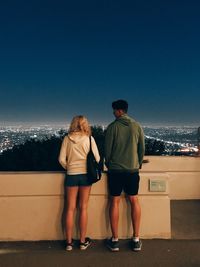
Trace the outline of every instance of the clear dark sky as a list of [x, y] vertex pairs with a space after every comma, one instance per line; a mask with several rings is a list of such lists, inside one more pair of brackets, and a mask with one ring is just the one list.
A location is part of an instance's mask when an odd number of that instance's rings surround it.
[[11, 1], [7, 0], [0, 3], [0, 122], [8, 124], [15, 122], [55, 123], [69, 122], [74, 115], [83, 114], [87, 116], [91, 123], [101, 124], [110, 122], [113, 118], [111, 107], [112, 100], [125, 99], [129, 102], [129, 114], [142, 123], [175, 124], [200, 125], [200, 2], [191, 0], [130, 1], [123, 0], [73, 1], [47, 0]]

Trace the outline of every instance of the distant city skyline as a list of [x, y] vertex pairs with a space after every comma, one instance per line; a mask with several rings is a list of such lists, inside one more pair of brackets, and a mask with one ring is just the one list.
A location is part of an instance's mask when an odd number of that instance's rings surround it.
[[[26, 121], [5, 122], [0, 121], [0, 128], [7, 127], [25, 127], [29, 128], [33, 127], [52, 127], [68, 128], [70, 125], [71, 121], [67, 121], [59, 122], [54, 121], [50, 122], [46, 121], [42, 122], [38, 121], [34, 121], [30, 122]], [[149, 123], [151, 122], [144, 123], [146, 122], [140, 122], [140, 123], [142, 127], [153, 128], [171, 128], [169, 127], [176, 128], [174, 127], [181, 128], [193, 128], [198, 129], [200, 124], [198, 123], [179, 123], [175, 122], [170, 124], [168, 123], [160, 122]], [[112, 120], [106, 123], [97, 122], [93, 121], [89, 121], [91, 126], [94, 126], [107, 127], [109, 123], [115, 119], [116, 118], [110, 119]]]
[[[12, 126], [4, 127], [0, 126], [0, 153], [1, 155], [4, 151], [11, 150], [18, 145], [22, 145], [31, 140], [38, 141], [42, 141], [49, 140], [54, 137], [58, 138], [62, 138], [62, 134], [69, 129], [66, 124], [64, 128], [60, 126], [45, 125], [39, 126], [24, 126]], [[178, 151], [183, 149], [185, 153], [192, 153], [197, 151], [197, 128], [193, 127], [165, 127], [143, 127], [144, 131], [146, 143], [156, 141], [165, 143], [165, 153], [170, 154], [173, 152]]]
[[129, 102], [129, 114], [143, 125], [191, 125], [200, 126], [200, 77], [200, 18], [199, 14], [200, 2], [192, 0], [174, 1], [163, 0], [143, 1], [120, 0], [112, 1], [60, 1], [44, 0], [16, 1], [0, 2], [0, 100], [0, 125], [38, 124], [69, 124], [73, 116], [80, 114], [86, 115], [92, 125], [106, 125], [114, 119], [111, 107], [112, 100], [125, 99]]

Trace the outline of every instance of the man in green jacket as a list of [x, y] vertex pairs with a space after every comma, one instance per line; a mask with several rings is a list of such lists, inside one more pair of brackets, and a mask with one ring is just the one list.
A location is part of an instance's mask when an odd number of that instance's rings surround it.
[[105, 163], [108, 169], [108, 185], [110, 197], [110, 207], [109, 212], [112, 236], [106, 243], [111, 251], [119, 251], [118, 229], [120, 196], [123, 190], [127, 195], [131, 205], [131, 215], [133, 230], [133, 238], [131, 242], [132, 248], [135, 251], [141, 251], [142, 243], [139, 237], [139, 230], [140, 226], [141, 210], [138, 198], [139, 180], [140, 182], [139, 169], [141, 169], [145, 148], [144, 135], [141, 126], [133, 119], [127, 115], [128, 105], [127, 101], [123, 100], [117, 100], [112, 103], [113, 113], [116, 118], [116, 120], [109, 125], [106, 132], [105, 143]]

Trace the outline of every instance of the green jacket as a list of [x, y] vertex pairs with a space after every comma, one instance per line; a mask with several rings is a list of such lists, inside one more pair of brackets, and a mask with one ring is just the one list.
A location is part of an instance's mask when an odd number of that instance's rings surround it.
[[106, 133], [105, 142], [105, 163], [109, 171], [118, 171], [137, 172], [141, 168], [144, 154], [145, 152], [145, 147], [144, 136], [143, 131], [140, 125], [126, 114], [118, 118], [108, 126]]

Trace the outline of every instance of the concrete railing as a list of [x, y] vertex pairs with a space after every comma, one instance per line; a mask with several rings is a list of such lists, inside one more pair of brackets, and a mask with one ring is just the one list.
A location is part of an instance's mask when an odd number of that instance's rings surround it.
[[148, 156], [149, 164], [144, 164], [142, 170], [144, 173], [148, 173], [152, 176], [155, 171], [156, 174], [161, 173], [168, 175], [168, 181], [170, 190], [169, 191], [169, 196], [171, 200], [196, 199], [200, 199], [200, 157], [186, 157], [182, 156], [178, 157], [174, 156], [165, 156], [161, 157], [157, 156]]
[[[59, 240], [64, 239], [62, 223], [64, 204], [64, 173], [50, 172], [0, 172], [0, 211], [1, 215], [0, 226], [0, 240]], [[149, 163], [145, 164], [141, 172], [141, 178], [139, 196], [142, 209], [141, 234], [142, 238], [171, 238], [170, 199], [200, 199], [200, 159], [187, 157], [148, 157]], [[100, 239], [110, 236], [110, 232], [108, 212], [107, 177], [105, 172], [101, 181], [93, 185], [89, 202], [88, 215], [89, 215], [88, 226], [88, 235], [95, 239]], [[132, 233], [130, 216], [128, 210], [130, 207], [127, 205], [125, 196], [122, 196], [120, 211], [119, 234], [121, 238], [125, 238], [130, 237]], [[75, 225], [74, 233], [75, 237], [79, 236]], [[75, 220], [77, 222], [77, 214]]]

